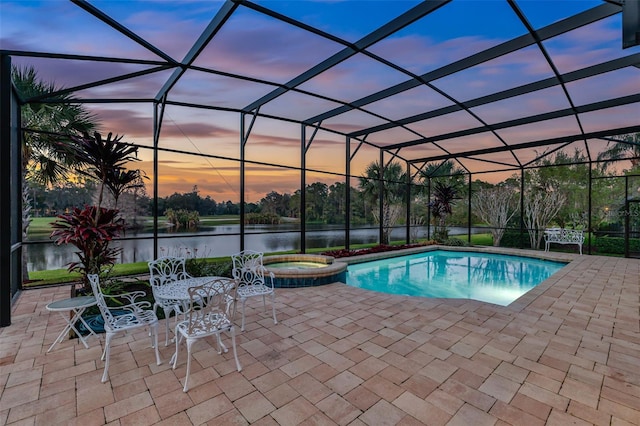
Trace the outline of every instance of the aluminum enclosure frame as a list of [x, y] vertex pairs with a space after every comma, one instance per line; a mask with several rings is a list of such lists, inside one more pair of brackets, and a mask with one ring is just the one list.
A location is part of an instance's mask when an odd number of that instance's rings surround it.
[[[157, 257], [157, 230], [158, 156], [160, 133], [167, 105], [237, 113], [240, 126], [240, 206], [241, 218], [240, 242], [244, 250], [245, 159], [243, 154], [255, 119], [268, 118], [300, 125], [301, 159], [301, 187], [305, 187], [306, 154], [315, 137], [307, 133], [307, 128], [320, 129], [345, 137], [345, 178], [348, 183], [351, 176], [351, 162], [360, 145], [364, 144], [379, 150], [381, 165], [386, 157], [395, 158], [407, 165], [407, 170], [418, 171], [428, 163], [446, 160], [474, 159], [487, 162], [479, 157], [492, 153], [509, 152], [514, 161], [511, 169], [523, 171], [532, 161], [521, 161], [516, 152], [522, 149], [554, 146], [578, 141], [583, 142], [590, 159], [588, 140], [640, 132], [640, 124], [589, 132], [580, 127], [580, 132], [567, 136], [510, 144], [498, 135], [497, 130], [564, 117], [573, 117], [580, 124], [580, 114], [625, 105], [640, 104], [640, 92], [577, 106], [565, 88], [569, 108], [491, 124], [484, 121], [471, 110], [476, 107], [557, 86], [563, 88], [568, 83], [631, 67], [640, 68], [640, 52], [561, 74], [555, 67], [553, 57], [545, 53], [542, 41], [624, 12], [630, 7], [604, 0], [601, 5], [540, 28], [533, 28], [514, 0], [506, 1], [527, 29], [528, 33], [423, 74], [418, 75], [367, 50], [369, 46], [397, 32], [435, 11], [448, 5], [453, 0], [434, 0], [422, 2], [353, 43], [276, 12], [262, 5], [245, 0], [227, 0], [182, 60], [175, 59], [85, 0], [72, 0], [73, 4], [157, 56], [159, 60], [150, 60], [12, 50], [2, 50], [2, 75], [0, 101], [2, 148], [0, 152], [0, 173], [2, 177], [2, 206], [10, 205], [9, 214], [15, 215], [22, 203], [15, 191], [4, 190], [9, 178], [16, 180], [15, 148], [20, 146], [19, 133], [11, 131], [16, 111], [11, 99], [10, 82], [7, 77], [12, 57], [40, 58], [120, 64], [146, 65], [148, 69], [66, 88], [58, 93], [74, 93], [168, 70], [174, 70], [163, 86], [153, 97], [122, 99], [77, 99], [80, 104], [146, 103], [154, 110], [154, 237]], [[198, 57], [234, 14], [245, 8], [343, 45], [343, 49], [282, 84], [194, 65]], [[555, 74], [551, 77], [469, 100], [462, 101], [434, 86], [433, 81], [531, 46], [538, 46]], [[407, 76], [406, 81], [349, 102], [342, 101], [322, 93], [312, 93], [300, 87], [303, 83], [336, 66], [356, 54], [362, 54]], [[170, 99], [171, 91], [188, 69], [274, 86], [273, 90], [241, 108], [232, 108], [181, 102]], [[425, 86], [437, 92], [450, 101], [452, 105], [395, 120], [379, 114], [368, 113], [384, 120], [384, 124], [347, 132], [340, 132], [321, 124], [343, 113], [360, 110], [373, 103], [420, 86]], [[390, 130], [428, 119], [441, 117], [461, 110], [478, 120], [480, 126], [427, 137], [417, 134], [415, 140], [399, 140], [384, 146], [367, 141], [368, 135], [385, 130]], [[15, 294], [8, 283], [23, 279], [16, 274], [13, 256], [21, 250], [21, 234], [15, 242], [15, 229], [9, 229], [20, 222], [20, 218], [0, 216], [2, 261], [0, 276], [0, 326], [6, 325], [7, 296]], [[340, 106], [317, 115], [298, 120], [261, 113], [261, 108], [289, 91], [336, 103]], [[442, 142], [455, 138], [487, 132], [493, 134], [503, 145], [495, 147], [471, 149], [455, 153], [448, 151]], [[443, 154], [410, 157], [404, 148], [433, 144], [442, 150]], [[624, 30], [629, 33], [638, 10], [633, 9], [624, 15]], [[347, 184], [346, 199], [346, 246], [349, 247], [349, 220], [350, 192]], [[51, 102], [46, 97], [20, 100], [23, 104]], [[501, 170], [510, 165], [495, 162], [496, 170]], [[306, 230], [303, 223], [301, 230], [303, 242]], [[627, 35], [622, 43], [629, 44]], [[250, 116], [251, 124], [244, 123]], [[360, 144], [354, 150], [351, 144]], [[470, 171], [469, 176], [478, 174]]]

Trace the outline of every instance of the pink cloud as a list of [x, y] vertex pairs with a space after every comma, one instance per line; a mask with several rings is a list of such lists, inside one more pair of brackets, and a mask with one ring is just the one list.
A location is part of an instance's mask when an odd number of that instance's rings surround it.
[[411, 34], [402, 36], [393, 36], [378, 43], [369, 49], [380, 56], [397, 63], [410, 71], [420, 75], [447, 64], [484, 50], [500, 42], [495, 40], [466, 36], [438, 42], [427, 36]]
[[195, 63], [202, 66], [210, 66], [220, 70], [231, 72], [238, 72], [248, 76], [280, 82], [284, 82], [303, 72], [330, 55], [341, 49], [342, 47], [301, 30], [287, 28], [283, 31], [283, 24], [247, 13], [235, 15], [213, 40]]

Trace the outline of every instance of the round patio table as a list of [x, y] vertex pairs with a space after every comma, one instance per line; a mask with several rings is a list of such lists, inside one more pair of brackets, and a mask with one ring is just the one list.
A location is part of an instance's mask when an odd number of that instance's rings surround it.
[[[55, 301], [46, 305], [46, 309], [50, 311], [59, 313], [66, 323], [65, 327], [47, 351], [48, 354], [56, 344], [61, 342], [70, 330], [73, 330], [87, 349], [89, 347], [85, 339], [77, 329], [75, 325], [77, 321], [81, 321], [84, 325], [91, 335], [97, 336], [95, 333], [82, 317], [83, 312], [88, 308], [97, 304], [96, 300], [94, 296], [81, 296]], [[73, 312], [73, 315], [70, 315], [66, 312]]]

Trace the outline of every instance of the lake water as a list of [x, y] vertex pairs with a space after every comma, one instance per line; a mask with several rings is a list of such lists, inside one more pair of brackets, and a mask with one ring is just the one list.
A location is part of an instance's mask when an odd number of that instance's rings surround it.
[[[223, 225], [203, 228], [198, 233], [160, 233], [158, 240], [158, 255], [210, 257], [228, 256], [240, 251], [239, 225]], [[300, 250], [301, 246], [299, 227], [293, 223], [283, 225], [257, 225], [245, 227], [245, 248], [258, 251], [269, 252], [292, 250]], [[52, 242], [29, 244], [26, 251], [28, 270], [33, 271], [66, 268], [69, 263], [77, 260], [76, 249], [70, 245], [55, 246]], [[128, 263], [153, 260], [153, 233], [136, 234], [128, 233], [125, 238], [135, 237], [137, 239], [126, 239], [114, 242], [123, 248], [118, 263]], [[345, 246], [344, 230], [334, 226], [323, 225], [306, 228], [306, 248], [323, 248]], [[350, 240], [351, 245], [374, 243], [378, 242], [378, 229], [351, 229]], [[392, 233], [392, 240], [404, 240], [405, 228], [396, 228]], [[467, 228], [458, 227], [450, 227], [450, 235], [467, 234]], [[426, 237], [426, 227], [421, 227], [417, 234], [421, 239]], [[472, 233], [482, 232], [482, 228], [472, 228]]]

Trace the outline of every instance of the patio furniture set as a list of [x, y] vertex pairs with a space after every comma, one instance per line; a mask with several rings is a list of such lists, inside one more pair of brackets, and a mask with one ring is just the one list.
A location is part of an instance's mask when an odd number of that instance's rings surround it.
[[199, 339], [215, 335], [218, 354], [229, 351], [222, 341], [222, 333], [230, 335], [237, 371], [242, 371], [237, 355], [234, 321], [238, 303], [242, 304], [241, 332], [245, 330], [245, 305], [248, 298], [262, 296], [264, 309], [266, 313], [266, 296], [271, 296], [273, 321], [277, 325], [273, 276], [263, 265], [263, 253], [246, 250], [232, 256], [233, 267], [232, 278], [215, 276], [203, 277], [192, 277], [186, 270], [186, 258], [162, 257], [149, 262], [150, 280], [155, 304], [138, 300], [146, 294], [140, 291], [116, 295], [104, 294], [97, 275], [88, 275], [94, 296], [67, 299], [50, 303], [46, 309], [59, 312], [68, 324], [50, 347], [49, 351], [66, 336], [70, 330], [74, 330], [84, 346], [89, 346], [75, 326], [78, 321], [82, 322], [92, 335], [96, 335], [81, 317], [86, 308], [97, 304], [104, 321], [105, 335], [105, 347], [101, 359], [105, 361], [102, 383], [108, 381], [108, 375], [111, 340], [116, 334], [139, 328], [148, 327], [152, 346], [155, 350], [157, 365], [162, 363], [158, 350], [158, 318], [156, 313], [159, 308], [163, 310], [166, 318], [165, 347], [169, 345], [170, 319], [173, 313], [175, 320], [173, 338], [176, 348], [170, 362], [174, 370], [177, 366], [180, 346], [185, 340], [187, 349], [187, 368], [183, 392], [188, 390], [193, 343]]

